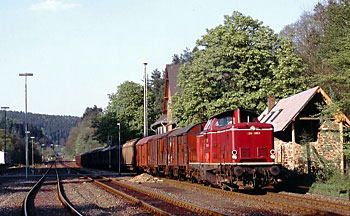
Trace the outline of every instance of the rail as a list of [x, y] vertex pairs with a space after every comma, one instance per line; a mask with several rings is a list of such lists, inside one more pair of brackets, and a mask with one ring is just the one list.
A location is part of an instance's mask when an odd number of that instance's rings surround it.
[[26, 195], [24, 201], [23, 199], [22, 208], [22, 215], [27, 216], [28, 216], [30, 211], [29, 208], [30, 208], [28, 203], [29, 201], [29, 199], [31, 199], [34, 193], [39, 187], [41, 185], [48, 173], [51, 169], [53, 165], [51, 165], [51, 166], [39, 180], [31, 189]]
[[67, 209], [71, 214], [78, 216], [83, 216], [83, 214], [76, 209], [65, 197], [62, 192], [61, 188], [62, 186], [60, 182], [60, 179], [58, 173], [57, 168], [55, 167], [57, 182], [57, 189], [58, 197], [61, 202]]
[[[217, 188], [205, 186], [198, 184], [168, 179], [164, 178], [164, 182], [170, 182], [173, 184], [177, 184], [186, 185], [191, 187], [195, 187], [216, 192], [216, 193], [220, 193], [231, 196], [238, 197], [261, 202], [266, 203], [272, 205], [284, 207], [288, 211], [296, 210], [310, 214], [315, 215], [341, 215], [345, 212], [350, 211], [350, 206], [338, 203], [334, 203], [327, 201], [316, 200], [293, 195], [276, 193], [267, 192], [266, 195], [252, 195], [243, 193], [228, 191]], [[308, 203], [309, 205], [302, 206], [295, 203], [297, 201], [303, 203]], [[320, 207], [325, 207], [332, 208], [332, 211], [320, 209]], [[277, 201], [270, 198], [275, 198], [286, 199], [283, 201]], [[286, 200], [293, 201], [293, 203], [289, 202], [286, 202]]]

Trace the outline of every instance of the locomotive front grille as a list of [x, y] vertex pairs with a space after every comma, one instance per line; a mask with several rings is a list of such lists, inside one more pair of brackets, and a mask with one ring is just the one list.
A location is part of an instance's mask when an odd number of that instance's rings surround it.
[[257, 156], [260, 157], [266, 157], [267, 155], [267, 148], [263, 147], [259, 147], [258, 149], [257, 147]]
[[240, 148], [240, 154], [241, 158], [245, 158], [250, 157], [250, 149], [248, 148]]

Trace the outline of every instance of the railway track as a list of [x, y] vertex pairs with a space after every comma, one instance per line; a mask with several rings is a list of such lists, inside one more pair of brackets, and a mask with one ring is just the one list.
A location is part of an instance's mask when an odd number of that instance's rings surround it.
[[207, 209], [185, 202], [162, 195], [148, 191], [135, 187], [104, 177], [97, 177], [93, 178], [89, 177], [84, 177], [92, 182], [110, 192], [118, 195], [123, 197], [131, 202], [144, 208], [158, 215], [220, 215], [224, 215], [224, 214]]
[[[27, 194], [24, 200], [23, 199], [22, 210], [22, 215], [27, 216], [36, 214], [34, 201], [38, 192], [39, 192], [48, 175], [48, 173], [52, 170], [53, 164], [39, 180], [31, 189]], [[56, 184], [56, 189], [58, 198], [61, 202], [61, 203], [68, 211], [69, 213], [74, 215], [81, 216], [82, 214], [77, 210], [74, 207], [68, 200], [62, 192], [62, 184], [61, 186], [59, 175], [57, 169], [55, 164]], [[59, 205], [61, 204], [56, 204]]]
[[279, 206], [283, 208], [287, 211], [293, 213], [297, 212], [300, 213], [312, 215], [350, 215], [350, 206], [348, 205], [326, 201], [302, 197], [290, 194], [276, 193], [268, 192], [262, 195], [253, 195], [242, 193], [224, 190], [216, 188], [188, 182], [174, 180], [168, 179], [163, 179], [164, 182], [168, 182], [172, 184], [176, 184], [184, 186], [195, 187], [206, 190], [212, 191], [216, 193], [220, 193], [234, 197], [238, 197], [256, 201], [265, 203], [269, 205]]

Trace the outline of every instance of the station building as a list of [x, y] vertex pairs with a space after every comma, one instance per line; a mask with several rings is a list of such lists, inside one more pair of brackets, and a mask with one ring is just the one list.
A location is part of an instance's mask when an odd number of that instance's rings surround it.
[[171, 100], [175, 93], [180, 91], [181, 88], [177, 86], [177, 76], [178, 76], [181, 65], [182, 64], [168, 64], [166, 66], [164, 78], [164, 89], [162, 105], [162, 115], [156, 122], [151, 125], [151, 129], [157, 132], [156, 133], [156, 134], [160, 134], [165, 133], [172, 130], [177, 126], [176, 122], [172, 120], [171, 110], [170, 103], [171, 105]]

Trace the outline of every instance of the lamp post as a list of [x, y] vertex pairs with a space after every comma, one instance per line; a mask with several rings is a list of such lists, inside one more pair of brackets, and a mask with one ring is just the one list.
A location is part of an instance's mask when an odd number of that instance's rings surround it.
[[25, 151], [26, 169], [26, 178], [28, 178], [28, 134], [27, 115], [27, 77], [29, 76], [33, 76], [33, 73], [20, 73], [19, 76], [24, 76], [25, 78], [25, 122], [24, 120], [25, 128]]
[[34, 142], [33, 142], [35, 137], [33, 136], [29, 137], [31, 138], [32, 146], [32, 168], [34, 169], [35, 168], [34, 161]]
[[43, 150], [45, 146], [45, 144], [43, 144], [41, 145], [42, 149], [42, 162], [43, 164], [45, 157], [44, 159], [44, 154]]
[[108, 148], [109, 152], [109, 169], [111, 169], [111, 149], [112, 141], [112, 137], [110, 134], [108, 137], [108, 144], [109, 150]]
[[117, 123], [117, 124], [119, 127], [119, 137], [118, 135], [119, 139], [119, 146], [118, 150], [119, 148], [118, 157], [118, 171], [120, 176], [121, 174], [121, 163], [120, 165], [121, 161], [121, 149], [120, 134], [120, 123]]
[[147, 137], [148, 136], [148, 132], [147, 127], [148, 129], [147, 107], [147, 78], [146, 67], [148, 63], [145, 61], [144, 63], [143, 61], [144, 67], [144, 137]]
[[6, 113], [6, 109], [9, 109], [9, 107], [1, 107], [1, 110], [4, 110], [5, 122], [5, 135], [4, 150], [4, 151], [6, 155], [7, 147], [6, 149], [7, 143], [7, 122]]

